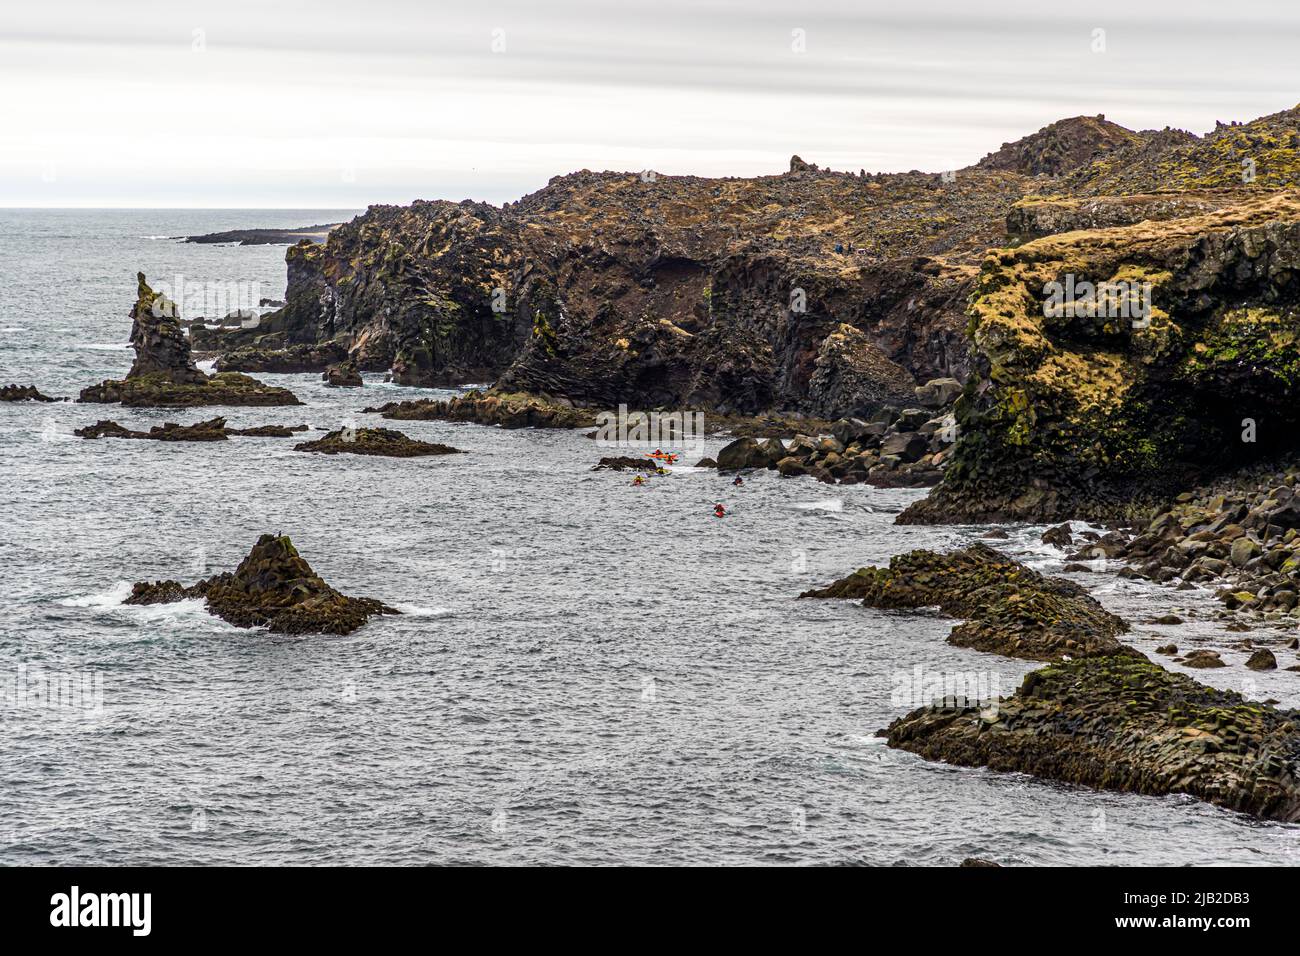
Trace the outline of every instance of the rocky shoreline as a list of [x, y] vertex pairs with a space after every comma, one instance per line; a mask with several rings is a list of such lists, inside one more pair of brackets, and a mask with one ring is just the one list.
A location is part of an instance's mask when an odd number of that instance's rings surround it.
[[1053, 665], [1030, 673], [1012, 697], [973, 705], [924, 707], [894, 721], [882, 733], [889, 746], [950, 764], [1021, 773], [1094, 788], [1152, 795], [1183, 794], [1263, 819], [1293, 822], [1300, 818], [1300, 712], [1249, 702], [1236, 692], [1215, 690], [1163, 669], [1138, 655], [1103, 655]]
[[945, 556], [922, 550], [893, 558], [888, 568], [865, 568], [822, 589], [806, 592], [800, 597], [858, 599], [867, 607], [895, 610], [937, 606], [943, 614], [964, 619], [947, 638], [949, 644], [1005, 656], [1054, 662], [1028, 674], [1013, 696], [980, 699], [946, 697], [917, 708], [879, 732], [891, 747], [947, 763], [1031, 775], [1095, 788], [1153, 795], [1180, 793], [1262, 818], [1287, 821], [1300, 820], [1300, 713], [1201, 685], [1184, 675], [1169, 672], [1116, 638], [1128, 630], [1128, 623], [1104, 610], [1083, 588], [1068, 581], [1044, 577], [981, 543]]

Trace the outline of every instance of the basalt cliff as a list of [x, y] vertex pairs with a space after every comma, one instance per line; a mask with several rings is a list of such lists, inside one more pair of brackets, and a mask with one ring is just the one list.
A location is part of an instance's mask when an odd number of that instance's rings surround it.
[[1097, 116], [1061, 120], [956, 172], [877, 174], [823, 170], [796, 157], [778, 176], [714, 179], [653, 173], [577, 172], [504, 207], [472, 202], [375, 206], [318, 242], [289, 248], [287, 304], [250, 329], [191, 329], [194, 348], [218, 353], [224, 370], [296, 370], [343, 360], [414, 386], [481, 384], [565, 406], [700, 409], [728, 416], [784, 412], [831, 420], [916, 405], [915, 389], [932, 379], [953, 377], [966, 385], [956, 407], [957, 443], [936, 492], [904, 514], [902, 521], [1049, 520], [1072, 516], [1113, 517], [1148, 511], [1188, 485], [1291, 450], [1295, 428], [1300, 240], [1300, 113], [1290, 110], [1199, 136], [1178, 130], [1132, 131]]

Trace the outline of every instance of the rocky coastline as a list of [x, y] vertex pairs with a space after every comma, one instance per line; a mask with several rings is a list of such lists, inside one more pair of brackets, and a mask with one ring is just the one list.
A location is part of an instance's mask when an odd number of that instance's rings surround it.
[[[1203, 671], [1240, 664], [1253, 672], [1282, 670], [1275, 651], [1300, 644], [1300, 383], [1300, 107], [1198, 137], [1169, 130], [1134, 132], [1095, 116], [1061, 120], [951, 175], [836, 173], [795, 158], [779, 175], [721, 180], [580, 170], [504, 207], [467, 201], [381, 206], [286, 250], [287, 300], [251, 327], [184, 325], [140, 274], [131, 335], [136, 360], [124, 378], [83, 389], [80, 401], [151, 407], [301, 405], [290, 391], [260, 383], [243, 372], [317, 373], [333, 389], [364, 387], [363, 371], [408, 388], [445, 388], [492, 382], [453, 398], [392, 401], [362, 410], [391, 421], [446, 421], [518, 429], [598, 429], [611, 409], [704, 413], [709, 435], [729, 435], [703, 481], [731, 481], [756, 470], [831, 484], [931, 489], [899, 513], [898, 524], [1049, 526], [1041, 542], [1061, 555], [1064, 574], [1087, 570], [1215, 596], [1223, 631], [1269, 626], [1282, 636], [1240, 638], [1244, 663], [1178, 637], [1153, 651], [1161, 661]], [[1038, 572], [981, 542], [947, 553], [911, 551], [800, 595], [898, 613], [933, 607], [959, 621], [945, 640], [962, 650], [1042, 663], [1011, 697], [921, 706], [882, 730], [890, 746], [935, 760], [1144, 795], [1182, 794], [1269, 820], [1300, 821], [1300, 713], [1200, 684], [1121, 641], [1133, 628], [1074, 580]], [[237, 571], [186, 587], [174, 581], [136, 584], [128, 604], [201, 597], [226, 621], [291, 633], [347, 633], [390, 607], [329, 589], [284, 538], [265, 535]], [[295, 445], [294, 451], [411, 457], [458, 453], [386, 428], [347, 428]], [[290, 433], [291, 428], [231, 429], [220, 419], [134, 431], [109, 420], [76, 430], [81, 437], [198, 441]], [[609, 455], [592, 470], [655, 472], [653, 461]], [[49, 401], [32, 387], [6, 386], [0, 400]], [[1267, 155], [1257, 181], [1241, 181], [1241, 162]], [[191, 348], [216, 357], [217, 374], [199, 372]], [[1177, 628], [1184, 618], [1166, 613], [1152, 623]], [[1002, 527], [982, 531], [987, 541], [1010, 536]]]

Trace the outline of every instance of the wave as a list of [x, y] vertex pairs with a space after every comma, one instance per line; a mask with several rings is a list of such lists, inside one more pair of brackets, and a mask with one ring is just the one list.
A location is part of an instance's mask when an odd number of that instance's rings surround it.
[[130, 596], [132, 587], [131, 582], [119, 581], [108, 590], [90, 595], [61, 599], [56, 603], [66, 607], [98, 607], [103, 608], [120, 606], [125, 599]]
[[818, 510], [816, 511], [843, 512], [843, 499], [825, 499], [811, 502], [796, 503], [788, 506], [796, 510], [807, 511]]
[[451, 616], [454, 612], [450, 609], [442, 607], [430, 608], [411, 604], [395, 603], [392, 606], [403, 614], [418, 617], [444, 617]]
[[91, 343], [87, 344], [81, 344], [76, 347], [89, 350], [106, 351], [127, 351], [131, 349], [130, 343], [111, 344], [107, 343]]

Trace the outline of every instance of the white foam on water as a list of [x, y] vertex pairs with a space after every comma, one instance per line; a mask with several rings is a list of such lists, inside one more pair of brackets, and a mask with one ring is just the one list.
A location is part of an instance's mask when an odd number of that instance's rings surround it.
[[391, 605], [397, 610], [406, 615], [421, 617], [444, 617], [449, 616], [453, 613], [450, 609], [441, 607], [431, 608], [416, 605], [399, 603]]
[[839, 512], [843, 511], [843, 499], [825, 499], [811, 502], [796, 503], [790, 506], [795, 510], [808, 511], [819, 510], [817, 511]]
[[77, 347], [88, 350], [105, 351], [127, 351], [131, 349], [131, 345], [128, 343], [115, 344], [103, 343], [91, 343], [89, 344], [81, 344]]
[[118, 606], [131, 594], [132, 586], [130, 582], [119, 581], [108, 590], [89, 595], [62, 599], [58, 601], [59, 605], [67, 607], [93, 607], [104, 608]]

